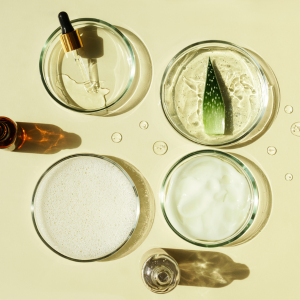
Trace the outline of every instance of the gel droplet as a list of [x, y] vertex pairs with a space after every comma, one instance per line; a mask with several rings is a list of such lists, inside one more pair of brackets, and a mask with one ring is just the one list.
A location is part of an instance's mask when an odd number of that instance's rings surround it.
[[167, 152], [168, 148], [167, 144], [166, 143], [161, 141], [158, 141], [154, 143], [153, 148], [154, 153], [158, 155], [163, 155]]
[[122, 138], [122, 135], [119, 133], [116, 132], [112, 134], [111, 138], [113, 142], [117, 143], [121, 142]]
[[148, 122], [144, 121], [141, 121], [139, 125], [140, 128], [144, 130], [146, 130], [149, 126]]
[[294, 123], [291, 127], [291, 131], [293, 135], [300, 137], [300, 122], [298, 122]]
[[285, 106], [284, 110], [287, 114], [291, 114], [293, 111], [293, 107], [289, 105]]
[[275, 147], [271, 146], [267, 148], [267, 151], [269, 155], [275, 155], [277, 153], [277, 149]]
[[291, 181], [293, 179], [293, 175], [289, 173], [288, 172], [285, 176], [285, 178], [287, 181]]

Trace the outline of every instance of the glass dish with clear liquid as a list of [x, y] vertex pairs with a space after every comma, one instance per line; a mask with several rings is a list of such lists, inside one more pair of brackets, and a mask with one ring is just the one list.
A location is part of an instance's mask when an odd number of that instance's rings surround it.
[[[135, 73], [135, 59], [133, 51], [127, 38], [115, 27], [103, 21], [95, 19], [78, 19], [71, 22], [75, 30], [78, 29], [83, 45], [84, 46], [76, 51], [80, 56], [83, 64], [76, 63], [76, 57], [73, 57], [72, 53], [65, 54], [60, 39], [61, 29], [57, 28], [48, 39], [42, 51], [40, 59], [40, 70], [43, 83], [50, 96], [58, 103], [67, 108], [78, 112], [89, 113], [96, 113], [105, 115], [114, 109], [114, 105], [123, 97], [130, 87]], [[88, 92], [84, 83], [84, 78], [83, 73], [88, 74], [89, 79], [93, 86], [92, 91]]]
[[[170, 62], [163, 76], [161, 87], [161, 98], [164, 111], [168, 119], [174, 128], [185, 137], [197, 143], [217, 146], [229, 144], [236, 142], [242, 139], [254, 129], [262, 118], [264, 114], [268, 103], [269, 97], [268, 83], [263, 70], [253, 57], [244, 49], [232, 44], [221, 41], [207, 41], [191, 45], [179, 52]], [[210, 56], [222, 95], [225, 107], [225, 130], [224, 134], [218, 135], [210, 135], [205, 133], [203, 122], [203, 110], [202, 105], [205, 86], [208, 61]]]

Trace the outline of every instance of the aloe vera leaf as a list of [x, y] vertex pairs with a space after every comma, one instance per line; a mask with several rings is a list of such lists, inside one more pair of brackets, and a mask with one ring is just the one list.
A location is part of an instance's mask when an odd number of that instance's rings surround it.
[[211, 60], [209, 58], [207, 70], [207, 74], [204, 94], [203, 101], [203, 120], [205, 133], [211, 135], [219, 135], [224, 134], [225, 126], [225, 107], [222, 95], [220, 89]]

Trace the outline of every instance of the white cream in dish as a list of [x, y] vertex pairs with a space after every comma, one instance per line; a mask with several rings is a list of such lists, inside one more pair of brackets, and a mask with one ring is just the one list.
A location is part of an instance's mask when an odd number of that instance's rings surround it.
[[165, 207], [168, 218], [175, 229], [184, 236], [194, 239], [209, 241], [216, 241], [228, 238], [241, 228], [247, 218], [251, 202], [251, 195], [249, 186], [246, 178], [231, 165], [223, 160], [210, 156], [200, 156], [191, 159], [187, 162], [183, 164], [172, 174], [166, 196]]

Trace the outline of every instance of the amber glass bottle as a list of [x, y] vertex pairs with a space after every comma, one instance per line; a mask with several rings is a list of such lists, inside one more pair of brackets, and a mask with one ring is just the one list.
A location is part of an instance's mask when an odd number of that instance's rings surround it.
[[21, 147], [24, 142], [25, 138], [25, 134], [24, 130], [13, 121], [10, 119], [6, 117], [0, 117], [0, 149], [4, 149], [12, 151], [16, 149]]

